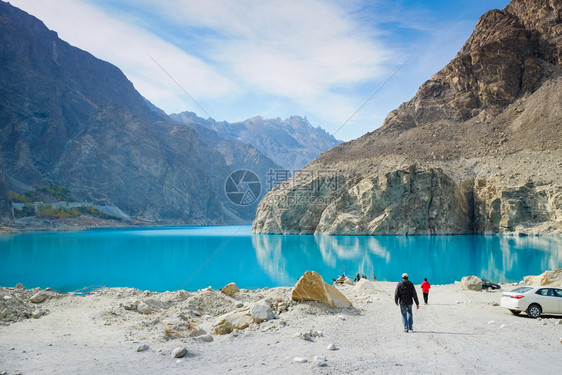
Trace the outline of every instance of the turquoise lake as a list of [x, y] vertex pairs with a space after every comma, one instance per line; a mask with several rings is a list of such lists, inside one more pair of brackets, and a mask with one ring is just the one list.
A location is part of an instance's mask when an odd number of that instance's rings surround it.
[[42, 232], [0, 236], [0, 285], [11, 287], [21, 282], [25, 287], [48, 287], [63, 292], [73, 291], [87, 286], [132, 287], [144, 290], [159, 291], [184, 289], [192, 291], [210, 286], [217, 290], [233, 280], [241, 288], [257, 288], [293, 285], [307, 269], [319, 272], [328, 283], [344, 271], [352, 277], [358, 272], [385, 281], [399, 281], [402, 272], [408, 272], [413, 283], [420, 283], [425, 276], [433, 284], [451, 283], [467, 275], [475, 275], [497, 282], [518, 282], [526, 275], [537, 275], [548, 269], [562, 268], [562, 238], [542, 237], [478, 236], [333, 236], [256, 235], [250, 233], [250, 226], [206, 226], [202, 227], [188, 227], [111, 229], [76, 232]]

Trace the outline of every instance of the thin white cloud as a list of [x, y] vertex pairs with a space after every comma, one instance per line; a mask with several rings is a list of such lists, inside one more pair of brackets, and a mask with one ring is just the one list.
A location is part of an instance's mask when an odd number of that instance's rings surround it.
[[[440, 33], [446, 23], [436, 24], [436, 16], [422, 7], [410, 9], [400, 2], [351, 0], [347, 1], [311, 0], [118, 0], [68, 0], [46, 1], [12, 0], [13, 4], [40, 18], [63, 39], [121, 68], [141, 94], [168, 113], [190, 110], [204, 116], [191, 101], [151, 60], [150, 55], [216, 119], [234, 121], [254, 116], [283, 117], [295, 114], [307, 116], [329, 131], [334, 131], [412, 54], [418, 54], [337, 136], [345, 139], [355, 138], [378, 127], [388, 112], [413, 96], [418, 86], [440, 68], [459, 42], [454, 32]], [[417, 33], [415, 43], [406, 33], [396, 38], [393, 33], [405, 29]], [[447, 25], [452, 30], [457, 21], [453, 20]]]

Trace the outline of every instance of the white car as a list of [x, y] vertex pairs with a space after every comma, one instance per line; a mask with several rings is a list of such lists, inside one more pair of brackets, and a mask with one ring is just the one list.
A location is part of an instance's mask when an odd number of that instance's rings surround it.
[[515, 289], [509, 292], [504, 292], [500, 301], [500, 306], [504, 307], [510, 310], [513, 314], [517, 315], [525, 311], [529, 317], [537, 318], [542, 314], [562, 314], [562, 288], [549, 287], [543, 286], [523, 286]]

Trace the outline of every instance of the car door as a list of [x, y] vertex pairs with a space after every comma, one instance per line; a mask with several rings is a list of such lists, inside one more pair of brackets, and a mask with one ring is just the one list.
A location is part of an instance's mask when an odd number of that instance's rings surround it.
[[541, 288], [536, 292], [537, 296], [537, 299], [540, 304], [542, 308], [542, 313], [545, 314], [554, 313], [558, 311], [559, 307], [559, 298], [555, 294], [554, 289], [550, 288]]
[[554, 289], [554, 292], [558, 300], [558, 309], [557, 313], [562, 314], [562, 289]]

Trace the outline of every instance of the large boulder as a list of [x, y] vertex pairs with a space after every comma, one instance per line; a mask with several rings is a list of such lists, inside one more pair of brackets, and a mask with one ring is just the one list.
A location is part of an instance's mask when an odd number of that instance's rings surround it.
[[461, 283], [461, 288], [464, 290], [468, 290], [481, 291], [482, 289], [482, 280], [479, 278], [475, 276], [466, 276], [462, 278]]
[[296, 301], [319, 301], [334, 307], [343, 308], [350, 307], [352, 304], [346, 297], [333, 286], [326, 283], [319, 274], [313, 271], [306, 271], [297, 282], [292, 292], [292, 299]]
[[536, 276], [524, 276], [524, 284], [526, 285], [539, 286], [543, 286], [562, 287], [562, 269], [556, 269], [558, 270], [546, 271], [540, 275]]

